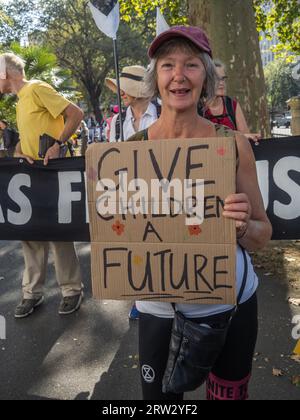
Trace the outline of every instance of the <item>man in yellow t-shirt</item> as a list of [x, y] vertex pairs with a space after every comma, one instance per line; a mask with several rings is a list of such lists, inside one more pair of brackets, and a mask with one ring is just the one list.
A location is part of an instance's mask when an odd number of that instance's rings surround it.
[[[44, 159], [44, 165], [48, 165], [49, 159], [59, 158], [65, 143], [76, 130], [82, 120], [83, 114], [81, 110], [58, 93], [50, 86], [43, 82], [35, 80], [31, 81], [25, 80], [24, 61], [14, 54], [1, 54], [0, 59], [0, 94], [12, 93], [18, 95], [17, 114], [17, 123], [20, 137], [20, 141], [16, 147], [15, 157], [22, 157], [32, 164], [39, 159], [39, 140], [41, 135], [46, 134], [57, 140], [48, 150]], [[62, 292], [63, 298], [59, 308], [59, 314], [66, 315], [74, 312], [80, 307], [83, 295], [80, 269], [78, 260], [73, 243], [55, 242], [22, 242], [25, 262], [25, 269], [23, 279], [23, 295], [22, 300], [15, 311], [15, 318], [24, 318], [31, 314], [44, 300], [43, 287], [45, 280], [49, 249], [51, 247], [54, 252], [55, 264], [57, 279]]]

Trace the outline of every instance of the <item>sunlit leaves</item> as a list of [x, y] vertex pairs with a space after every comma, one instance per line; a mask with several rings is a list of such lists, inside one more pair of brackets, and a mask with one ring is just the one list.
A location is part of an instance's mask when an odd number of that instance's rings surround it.
[[[124, 21], [129, 22], [137, 27], [144, 27], [144, 29], [149, 29], [153, 35], [155, 32], [155, 27], [156, 9], [158, 6], [170, 25], [181, 24], [185, 24], [188, 22], [187, 15], [187, 0], [120, 0], [120, 7], [121, 17]], [[146, 24], [147, 28], [145, 28]]]
[[265, 75], [267, 91], [267, 97], [269, 108], [272, 110], [286, 110], [286, 101], [290, 98], [297, 95], [299, 89], [296, 82], [292, 76], [292, 66], [286, 62], [286, 60], [277, 60], [268, 64], [265, 69]]
[[278, 37], [279, 43], [274, 50], [278, 54], [284, 51], [288, 51], [296, 54], [300, 54], [300, 2], [297, 0], [254, 0], [254, 7], [255, 7], [258, 30], [265, 32], [269, 37], [273, 38], [275, 33]]

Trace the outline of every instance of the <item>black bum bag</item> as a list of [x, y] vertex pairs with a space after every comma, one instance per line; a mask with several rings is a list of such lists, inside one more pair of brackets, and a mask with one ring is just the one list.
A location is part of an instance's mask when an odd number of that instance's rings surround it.
[[162, 384], [164, 393], [174, 393], [178, 394], [189, 391], [193, 391], [204, 383], [207, 379], [210, 373], [223, 349], [231, 322], [237, 310], [244, 292], [246, 284], [248, 271], [248, 264], [245, 250], [242, 248], [244, 260], [244, 273], [242, 285], [237, 302], [237, 305], [229, 316], [229, 320], [224, 324], [216, 327], [205, 324], [199, 324], [187, 318], [180, 312], [176, 310], [173, 324], [167, 366], [164, 375]]

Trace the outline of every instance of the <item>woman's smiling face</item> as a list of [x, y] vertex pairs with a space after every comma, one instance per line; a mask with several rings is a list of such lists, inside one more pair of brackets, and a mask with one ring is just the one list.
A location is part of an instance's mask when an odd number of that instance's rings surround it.
[[163, 104], [178, 111], [183, 111], [189, 108], [197, 106], [204, 84], [206, 77], [206, 73], [205, 68], [200, 58], [196, 55], [184, 50], [178, 49], [158, 59], [157, 64], [157, 79], [158, 87]]

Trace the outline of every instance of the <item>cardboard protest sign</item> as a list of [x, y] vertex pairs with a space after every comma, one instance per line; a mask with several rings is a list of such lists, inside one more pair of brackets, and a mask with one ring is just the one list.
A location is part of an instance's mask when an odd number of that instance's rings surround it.
[[234, 140], [227, 138], [206, 139], [150, 141], [95, 145], [90, 148], [87, 155], [88, 194], [92, 248], [92, 272], [94, 297], [102, 299], [127, 299], [216, 304], [235, 304], [235, 273], [236, 241], [235, 222], [222, 217], [222, 207], [226, 197], [235, 192], [236, 154]]

